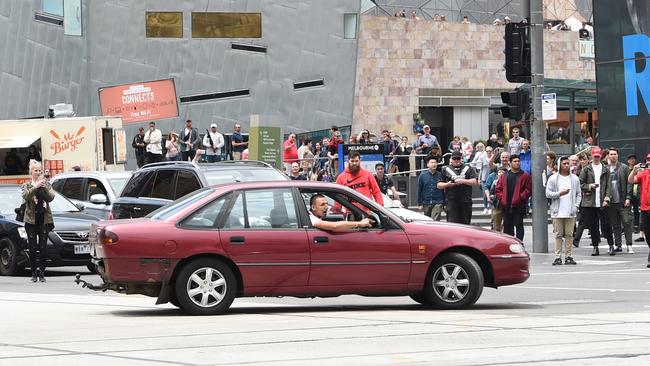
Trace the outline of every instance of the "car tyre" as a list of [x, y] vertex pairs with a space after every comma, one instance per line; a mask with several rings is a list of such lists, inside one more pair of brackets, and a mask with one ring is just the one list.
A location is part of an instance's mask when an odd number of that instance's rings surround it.
[[18, 264], [18, 250], [15, 244], [8, 238], [2, 238], [0, 241], [0, 275], [7, 276], [12, 276], [16, 275], [20, 268]]
[[484, 284], [484, 277], [481, 269], [474, 259], [464, 254], [458, 253], [449, 253], [442, 256], [434, 262], [428, 274], [423, 292], [428, 301], [436, 308], [452, 310], [457, 309], [463, 309], [472, 306], [479, 298], [482, 292]]
[[228, 310], [234, 299], [237, 292], [237, 281], [235, 275], [228, 265], [223, 262], [216, 259], [206, 258], [200, 258], [187, 263], [180, 271], [175, 281], [174, 289], [176, 297], [181, 308], [192, 315], [218, 315], [223, 313]]
[[93, 274], [98, 274], [98, 272], [96, 268], [95, 264], [91, 263], [91, 264], [86, 265], [87, 269]]

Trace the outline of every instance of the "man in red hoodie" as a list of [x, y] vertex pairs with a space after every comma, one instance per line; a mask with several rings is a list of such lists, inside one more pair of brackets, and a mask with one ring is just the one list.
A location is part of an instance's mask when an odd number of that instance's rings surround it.
[[368, 171], [362, 168], [360, 163], [361, 161], [359, 152], [354, 151], [349, 153], [347, 168], [336, 178], [336, 183], [346, 186], [377, 202], [378, 204], [383, 206], [383, 198], [379, 187], [373, 175]]
[[516, 237], [522, 241], [524, 237], [524, 230], [523, 219], [525, 212], [526, 204], [531, 195], [532, 189], [531, 176], [521, 170], [521, 164], [519, 155], [511, 155], [510, 160], [511, 168], [506, 174], [502, 175], [495, 187], [495, 196], [501, 203], [504, 229], [504, 233], [515, 236], [515, 226], [517, 230]]

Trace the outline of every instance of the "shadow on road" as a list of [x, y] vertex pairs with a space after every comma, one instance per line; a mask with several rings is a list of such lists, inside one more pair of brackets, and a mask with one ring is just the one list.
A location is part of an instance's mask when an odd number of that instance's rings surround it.
[[[238, 308], [238, 307], [231, 308], [227, 313], [221, 316], [248, 314], [267, 314], [265, 315], [280, 314], [313, 313], [358, 312], [389, 311], [447, 311], [431, 308], [417, 304], [409, 304], [407, 305], [353, 305], [297, 306], [266, 306]], [[155, 309], [148, 309], [126, 310], [112, 311], [111, 314], [116, 316], [125, 317], [156, 316], [160, 317], [185, 315], [190, 316], [180, 309], [159, 308]], [[476, 305], [471, 308], [462, 310], [463, 312], [470, 311], [504, 310], [538, 309], [544, 307], [539, 305], [515, 304], [482, 304]]]

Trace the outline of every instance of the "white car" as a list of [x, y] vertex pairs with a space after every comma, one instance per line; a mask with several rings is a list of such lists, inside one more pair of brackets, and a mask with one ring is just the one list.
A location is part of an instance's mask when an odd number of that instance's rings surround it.
[[388, 209], [395, 214], [402, 218], [406, 220], [413, 221], [433, 221], [432, 218], [417, 212], [404, 208], [400, 201], [394, 200], [386, 194], [382, 194], [383, 199], [384, 203], [384, 207]]

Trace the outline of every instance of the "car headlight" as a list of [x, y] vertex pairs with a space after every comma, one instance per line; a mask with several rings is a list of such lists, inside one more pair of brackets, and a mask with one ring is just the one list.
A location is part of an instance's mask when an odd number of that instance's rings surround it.
[[509, 248], [512, 253], [521, 253], [525, 252], [525, 248], [524, 248], [523, 244], [518, 243], [514, 243], [510, 245]]
[[26, 231], [27, 230], [23, 227], [18, 227], [17, 230], [20, 237], [21, 238], [24, 240], [27, 240], [28, 238]]

